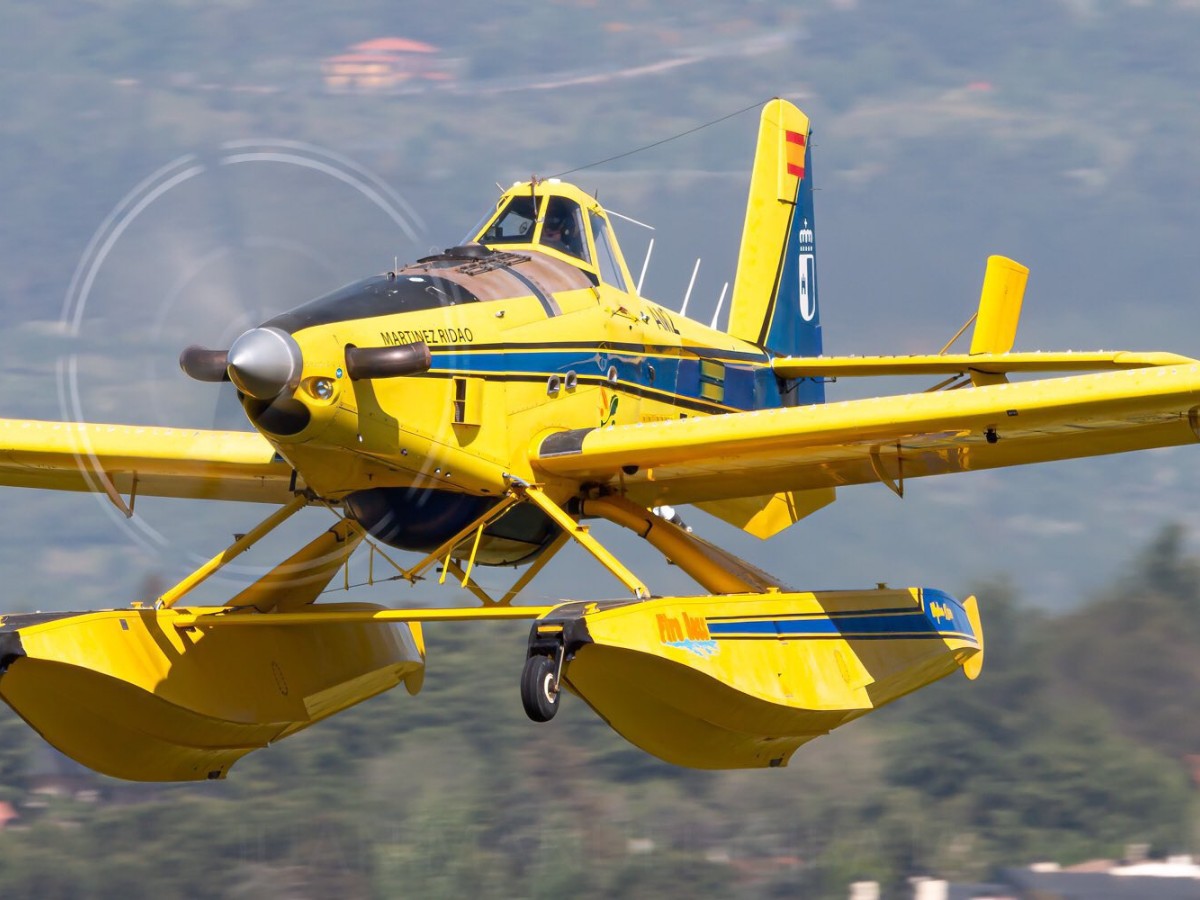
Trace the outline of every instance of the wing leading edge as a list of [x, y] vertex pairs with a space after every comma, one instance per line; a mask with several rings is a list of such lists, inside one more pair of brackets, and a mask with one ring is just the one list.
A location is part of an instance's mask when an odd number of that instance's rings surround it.
[[808, 490], [879, 481], [902, 491], [904, 479], [1192, 443], [1200, 439], [1200, 362], [923, 393], [558, 433], [543, 441], [533, 463], [545, 475], [623, 484], [631, 499], [645, 504], [692, 503], [784, 491]]
[[926, 375], [964, 375], [974, 371], [997, 375], [1014, 374], [1108, 371], [1194, 363], [1192, 358], [1165, 352], [1034, 352], [1012, 353], [940, 354], [897, 356], [859, 356], [779, 357], [772, 362], [772, 370], [782, 379]]
[[292, 497], [292, 469], [258, 433], [119, 425], [0, 419], [0, 485], [62, 490], [106, 492], [118, 507], [124, 507], [122, 496], [154, 496], [284, 503]]

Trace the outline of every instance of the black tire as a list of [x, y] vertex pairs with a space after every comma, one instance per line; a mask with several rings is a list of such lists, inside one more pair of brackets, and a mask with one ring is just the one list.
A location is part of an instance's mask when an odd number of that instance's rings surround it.
[[550, 721], [557, 712], [559, 704], [559, 694], [555, 687], [556, 661], [550, 657], [542, 655], [535, 655], [526, 660], [521, 679], [521, 696], [524, 709], [527, 715], [532, 721], [541, 723]]

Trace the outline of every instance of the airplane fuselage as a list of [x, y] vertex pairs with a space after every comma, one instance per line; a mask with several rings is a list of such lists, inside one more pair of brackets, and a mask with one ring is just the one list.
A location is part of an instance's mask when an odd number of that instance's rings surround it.
[[[765, 351], [599, 280], [554, 253], [533, 249], [507, 253], [472, 244], [356, 283], [263, 324], [292, 335], [304, 364], [293, 390], [268, 401], [242, 396], [249, 417], [317, 495], [346, 505], [377, 534], [396, 545], [416, 549], [436, 546], [507, 489], [507, 478], [546, 481], [530, 464], [531, 450], [553, 434], [592, 428], [775, 407], [785, 402]], [[347, 371], [346, 348], [386, 348], [427, 344], [431, 363], [425, 371], [399, 377], [352, 380]], [[515, 547], [483, 554], [487, 561], [515, 562], [546, 542], [551, 530], [540, 520], [527, 524]], [[545, 490], [560, 503], [578, 494], [579, 483], [548, 483]]]

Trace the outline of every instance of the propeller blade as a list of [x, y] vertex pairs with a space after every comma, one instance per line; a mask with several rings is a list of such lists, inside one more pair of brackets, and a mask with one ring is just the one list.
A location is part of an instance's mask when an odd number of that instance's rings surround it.
[[228, 351], [208, 349], [193, 345], [186, 348], [180, 355], [179, 364], [184, 373], [194, 380], [213, 383], [229, 381], [228, 369]]

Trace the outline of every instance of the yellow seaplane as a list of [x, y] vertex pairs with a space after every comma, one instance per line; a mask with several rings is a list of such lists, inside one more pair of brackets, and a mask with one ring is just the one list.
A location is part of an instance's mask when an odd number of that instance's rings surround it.
[[[968, 352], [888, 357], [822, 356], [808, 117], [778, 98], [763, 108], [727, 330], [704, 326], [639, 295], [604, 207], [572, 184], [534, 179], [508, 188], [466, 243], [324, 295], [243, 333], [226, 349], [184, 348], [180, 366], [193, 380], [234, 383], [253, 433], [0, 419], [0, 484], [102, 493], [130, 516], [136, 496], [255, 501], [273, 508], [267, 518], [150, 604], [98, 611], [15, 614], [0, 618], [0, 696], [52, 745], [97, 771], [136, 781], [223, 778], [240, 757], [402, 682], [415, 695], [425, 676], [424, 622], [527, 618], [531, 626], [520, 696], [531, 719], [549, 721], [570, 691], [633, 744], [671, 763], [702, 768], [783, 767], [800, 745], [957, 670], [978, 676], [985, 650], [978, 605], [930, 588], [800, 591], [682, 527], [672, 508], [692, 504], [760, 538], [771, 538], [832, 501], [841, 486], [880, 482], [900, 494], [913, 478], [1196, 442], [1200, 433], [1200, 362], [1163, 352], [1012, 352], [1028, 269], [1001, 256], [989, 259]], [[440, 569], [479, 598], [470, 608], [398, 608], [318, 599], [363, 542], [422, 554], [398, 576], [412, 583]], [[221, 606], [187, 604], [189, 592], [303, 507], [333, 509], [337, 523]], [[611, 601], [521, 605], [513, 601], [562, 548], [572, 541], [597, 559], [619, 584]], [[591, 528], [600, 519], [634, 531], [701, 586], [695, 596], [663, 596], [611, 552]], [[825, 384], [837, 378], [905, 375], [938, 380], [918, 392], [826, 403]], [[476, 566], [526, 566], [502, 596], [475, 582]]]

